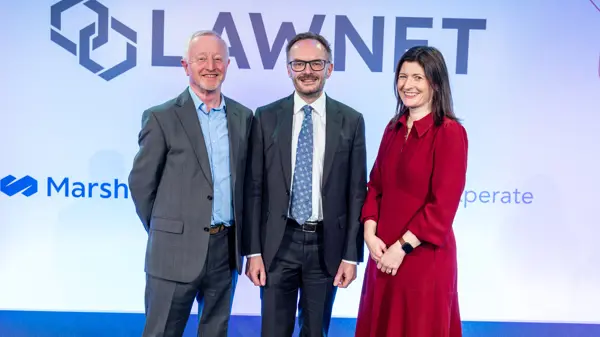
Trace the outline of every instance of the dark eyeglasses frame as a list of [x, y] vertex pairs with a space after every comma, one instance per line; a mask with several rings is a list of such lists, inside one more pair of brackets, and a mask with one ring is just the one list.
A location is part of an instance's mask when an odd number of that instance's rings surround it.
[[[316, 59], [314, 60], [305, 61], [299, 60], [290, 61], [288, 64], [293, 71], [297, 72], [301, 72], [305, 70], [306, 69], [306, 65], [309, 64], [312, 71], [322, 71], [330, 62], [326, 60], [320, 59]], [[315, 69], [314, 65], [313, 67], [313, 62], [320, 62], [323, 64], [322, 68]], [[301, 70], [294, 69], [293, 65], [291, 65], [295, 63], [303, 65]]]

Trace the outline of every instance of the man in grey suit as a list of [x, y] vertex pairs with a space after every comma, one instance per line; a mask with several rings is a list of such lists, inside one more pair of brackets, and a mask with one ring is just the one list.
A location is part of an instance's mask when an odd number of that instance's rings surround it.
[[182, 336], [194, 301], [198, 300], [200, 317], [198, 335], [205, 337], [227, 337], [228, 326], [235, 286], [242, 267], [241, 246], [243, 190], [248, 139], [253, 116], [252, 111], [235, 101], [221, 94], [221, 85], [225, 78], [229, 63], [228, 46], [216, 32], [202, 31], [193, 34], [181, 62], [189, 79], [189, 86], [178, 97], [144, 111], [142, 119], [142, 128], [139, 134], [139, 148], [129, 178], [129, 185], [137, 213], [148, 235], [145, 269], [147, 275], [145, 296], [146, 320], [143, 336]]
[[250, 139], [244, 215], [243, 252], [248, 257], [246, 274], [256, 286], [261, 286], [262, 300], [262, 337], [291, 337], [294, 330], [296, 307], [299, 290], [298, 314], [301, 337], [319, 337], [328, 335], [332, 309], [337, 287], [346, 288], [356, 278], [356, 264], [363, 260], [363, 232], [359, 219], [366, 192], [366, 163], [365, 128], [363, 116], [352, 108], [324, 94], [324, 84], [333, 71], [330, 45], [322, 36], [311, 33], [302, 33], [290, 40], [287, 49], [288, 73], [295, 87], [293, 94], [256, 110]]

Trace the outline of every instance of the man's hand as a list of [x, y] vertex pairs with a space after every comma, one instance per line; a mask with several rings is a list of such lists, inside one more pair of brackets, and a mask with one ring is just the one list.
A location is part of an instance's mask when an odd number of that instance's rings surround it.
[[342, 288], [347, 288], [350, 284], [350, 283], [356, 279], [357, 267], [356, 265], [352, 264], [342, 261], [338, 269], [338, 271], [335, 277], [333, 285]]
[[266, 274], [262, 256], [255, 256], [247, 258], [246, 269], [246, 276], [252, 281], [255, 286], [266, 286]]

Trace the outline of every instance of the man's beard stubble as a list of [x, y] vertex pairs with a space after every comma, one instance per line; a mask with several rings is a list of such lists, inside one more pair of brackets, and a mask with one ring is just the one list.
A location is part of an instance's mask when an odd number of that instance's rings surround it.
[[[313, 75], [304, 75], [300, 76], [295, 79], [296, 85], [296, 90], [302, 95], [307, 97], [314, 98], [318, 97], [322, 93], [324, 86], [324, 84], [323, 79]], [[316, 89], [308, 91], [302, 89], [301, 85], [302, 85], [301, 81], [303, 80], [312, 80], [319, 81], [317, 86]]]

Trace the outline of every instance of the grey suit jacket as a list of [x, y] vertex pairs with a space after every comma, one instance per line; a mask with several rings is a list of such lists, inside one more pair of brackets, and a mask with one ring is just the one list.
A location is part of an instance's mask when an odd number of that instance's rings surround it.
[[[136, 211], [148, 235], [145, 270], [150, 275], [179, 282], [190, 282], [200, 275], [206, 260], [213, 201], [213, 184], [207, 151], [196, 108], [187, 89], [176, 98], [149, 109], [143, 113], [142, 128], [139, 134], [139, 150], [135, 157], [129, 177], [129, 186]], [[234, 100], [225, 98], [230, 147], [232, 192], [235, 222], [235, 247], [237, 272], [241, 274], [241, 242], [243, 202], [243, 191], [248, 140], [253, 116], [252, 111]]]
[[[243, 246], [243, 255], [262, 254], [267, 271], [280, 247], [285, 230], [290, 199], [291, 167], [291, 153], [293, 118], [293, 94], [256, 110], [250, 138], [248, 170], [246, 176]], [[364, 242], [360, 214], [366, 194], [366, 161], [365, 128], [363, 116], [355, 110], [327, 96], [326, 101], [326, 134], [322, 189], [325, 263], [330, 274], [335, 275], [342, 259], [359, 262], [363, 261]]]

